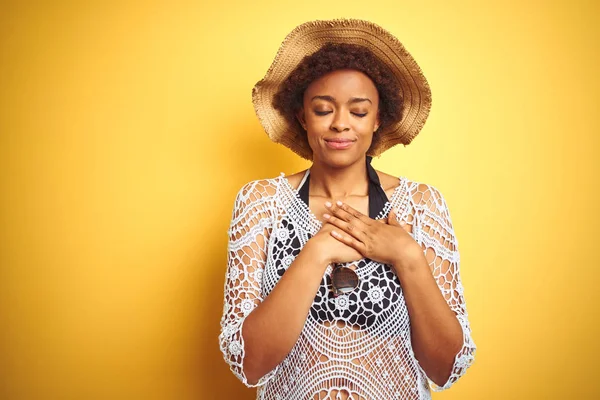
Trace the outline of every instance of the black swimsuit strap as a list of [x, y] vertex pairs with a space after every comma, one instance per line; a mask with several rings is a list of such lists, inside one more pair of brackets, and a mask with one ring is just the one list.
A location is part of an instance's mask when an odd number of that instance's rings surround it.
[[[383, 209], [388, 200], [388, 198], [385, 192], [381, 186], [379, 178], [375, 170], [371, 165], [372, 157], [367, 155], [366, 160], [367, 172], [369, 180], [368, 197], [369, 195], [369, 217], [375, 219]], [[308, 174], [303, 185], [299, 189], [299, 193], [300, 197], [306, 204], [308, 207], [309, 201], [309, 186], [310, 174]]]

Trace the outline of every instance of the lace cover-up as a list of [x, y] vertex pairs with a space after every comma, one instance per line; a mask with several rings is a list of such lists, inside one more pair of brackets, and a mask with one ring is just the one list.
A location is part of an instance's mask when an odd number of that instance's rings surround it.
[[415, 358], [411, 343], [410, 322], [400, 283], [391, 266], [367, 259], [354, 262], [361, 283], [359, 288], [350, 294], [333, 297], [330, 284], [331, 265], [327, 267], [301, 333], [295, 345], [283, 361], [254, 385], [249, 384], [243, 371], [244, 359], [244, 342], [241, 333], [245, 318], [270, 292], [309, 239], [320, 230], [321, 224], [282, 173], [278, 178], [252, 181], [242, 187], [236, 196], [229, 233], [228, 260], [224, 291], [224, 307], [221, 321], [220, 348], [233, 373], [248, 387], [258, 386], [257, 399], [418, 399], [430, 399], [430, 388], [435, 391], [447, 389], [463, 375], [474, 360], [476, 348], [471, 336], [459, 270], [460, 261], [457, 242], [445, 199], [435, 187], [400, 177], [399, 184], [377, 218], [386, 218], [392, 206], [399, 211], [398, 219], [412, 226], [412, 236], [422, 247], [438, 286], [462, 327], [464, 344], [456, 355], [450, 377], [442, 387], [430, 380]]

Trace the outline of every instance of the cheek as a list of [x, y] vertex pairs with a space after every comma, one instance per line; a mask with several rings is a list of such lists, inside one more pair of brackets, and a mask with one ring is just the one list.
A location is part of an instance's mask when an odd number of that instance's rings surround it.
[[370, 128], [373, 132], [375, 130], [375, 126], [377, 122], [377, 115], [376, 113], [372, 113], [372, 114], [368, 116], [368, 123], [370, 127]]
[[322, 131], [328, 129], [331, 123], [330, 118], [327, 118], [327, 116], [309, 116], [306, 121], [308, 129], [314, 131]]
[[373, 133], [369, 133], [361, 136], [361, 140], [368, 149], [372, 143], [373, 137]]
[[361, 126], [359, 131], [357, 127], [357, 133], [359, 134], [360, 140], [368, 146], [372, 143], [374, 136], [374, 121], [365, 121]]
[[326, 118], [319, 118], [306, 119], [306, 124], [307, 132], [306, 132], [308, 143], [317, 143], [321, 137], [329, 132], [330, 127], [330, 123], [326, 121]]
[[[307, 133], [307, 140], [309, 144], [310, 147], [314, 149], [316, 145], [318, 148], [318, 135], [314, 133]], [[308, 127], [308, 128], [310, 132], [314, 132], [315, 131], [311, 131], [311, 127]]]
[[361, 138], [365, 139], [373, 135], [375, 129], [375, 125], [376, 121], [375, 118], [364, 118], [363, 120], [356, 124], [355, 128], [356, 132], [360, 134]]

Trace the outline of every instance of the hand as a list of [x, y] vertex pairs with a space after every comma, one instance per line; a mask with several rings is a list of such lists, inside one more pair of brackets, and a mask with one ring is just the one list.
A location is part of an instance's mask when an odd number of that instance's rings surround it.
[[355, 261], [362, 259], [363, 257], [360, 252], [353, 248], [336, 239], [331, 233], [334, 230], [335, 226], [326, 222], [322, 226], [319, 232], [309, 239], [305, 247], [315, 252], [316, 257], [328, 265], [334, 263], [343, 263]]
[[323, 216], [328, 223], [338, 228], [331, 231], [331, 235], [339, 241], [357, 250], [364, 257], [386, 264], [390, 264], [395, 267], [414, 262], [420, 257], [424, 257], [422, 248], [410, 235], [406, 224], [398, 222], [397, 215], [394, 210], [390, 211], [387, 219], [376, 220], [366, 216], [345, 203], [338, 202], [338, 204], [326, 205], [330, 213]]

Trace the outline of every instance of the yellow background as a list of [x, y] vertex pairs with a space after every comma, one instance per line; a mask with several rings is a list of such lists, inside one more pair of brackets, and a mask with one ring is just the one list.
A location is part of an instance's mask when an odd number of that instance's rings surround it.
[[0, 8], [0, 325], [0, 399], [252, 399], [255, 393], [238, 382], [222, 359], [218, 345], [228, 226], [235, 194], [246, 181], [300, 171], [309, 165], [283, 147], [270, 142], [258, 122], [251, 103], [251, 88], [265, 73], [285, 35], [296, 25], [308, 20], [355, 16], [376, 22], [397, 35], [420, 64], [431, 85], [434, 99], [429, 121], [411, 146], [393, 148], [373, 163], [379, 170], [435, 185], [446, 197], [458, 237], [467, 306], [478, 352], [474, 365], [451, 390], [433, 396], [437, 399], [591, 399], [600, 396], [596, 378], [599, 349], [598, 306], [599, 140], [599, 8], [596, 1], [497, 2], [465, 1], [320, 1], [198, 2], [3, 2]]

